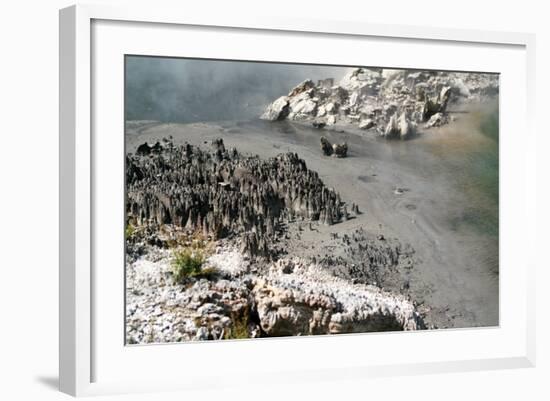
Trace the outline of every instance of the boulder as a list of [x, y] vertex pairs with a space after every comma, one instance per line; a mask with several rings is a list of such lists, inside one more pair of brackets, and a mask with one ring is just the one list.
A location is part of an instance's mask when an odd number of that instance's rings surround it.
[[351, 92], [356, 93], [358, 97], [364, 95], [376, 95], [378, 92], [380, 84], [382, 80], [382, 69], [376, 68], [355, 68], [343, 77], [339, 85]]
[[303, 119], [312, 118], [317, 115], [317, 102], [311, 97], [309, 92], [303, 92], [303, 93], [291, 99], [289, 103], [289, 114], [291, 119], [299, 120]]
[[307, 79], [296, 86], [289, 92], [288, 97], [294, 97], [315, 87], [315, 85], [313, 81], [309, 79]]
[[290, 112], [289, 103], [289, 98], [286, 96], [281, 96], [267, 107], [263, 113], [260, 118], [266, 120], [273, 121], [277, 121], [284, 120], [288, 116]]
[[347, 143], [343, 142], [345, 143], [339, 144], [334, 144], [332, 145], [333, 149], [333, 154], [335, 157], [342, 158], [346, 157], [347, 155], [348, 148]]
[[330, 97], [331, 100], [339, 103], [340, 104], [344, 104], [347, 100], [349, 96], [349, 92], [345, 89], [342, 87], [338, 85], [331, 88], [331, 92]]
[[320, 138], [320, 142], [322, 153], [326, 156], [331, 156], [333, 153], [333, 147], [331, 143], [324, 137], [322, 137]]
[[312, 124], [313, 127], [319, 129], [321, 129], [325, 127], [326, 125], [326, 123], [321, 121], [314, 121]]
[[322, 117], [326, 115], [326, 109], [324, 105], [322, 105], [318, 107], [317, 112], [317, 117]]
[[447, 123], [448, 121], [448, 117], [442, 113], [435, 113], [428, 121], [425, 125], [427, 128], [438, 127]]
[[364, 119], [360, 120], [358, 127], [361, 129], [367, 130], [374, 127], [376, 125], [373, 119], [367, 118], [368, 119]]
[[400, 139], [404, 140], [409, 139], [415, 134], [415, 128], [414, 123], [411, 122], [407, 117], [406, 113], [404, 111], [400, 116], [398, 120], [398, 123]]
[[329, 89], [334, 86], [334, 79], [332, 78], [325, 78], [327, 79], [322, 79], [318, 80], [317, 86], [321, 88], [324, 88]]
[[395, 114], [391, 116], [383, 134], [383, 136], [387, 139], [395, 139], [400, 137], [400, 132], [396, 114]]
[[137, 147], [136, 154], [141, 155], [149, 155], [151, 152], [151, 147], [147, 144], [149, 143], [143, 143]]
[[402, 112], [398, 118], [398, 114], [396, 113], [391, 116], [389, 121], [383, 134], [386, 139], [400, 139], [404, 140], [409, 139], [414, 135], [416, 130], [414, 122], [411, 122], [407, 116], [406, 112]]
[[330, 102], [326, 104], [325, 109], [328, 114], [332, 114], [336, 113], [338, 109], [336, 104], [332, 102]]
[[446, 110], [452, 92], [450, 86], [447, 86], [442, 88], [438, 98], [438, 101], [440, 105], [440, 112], [444, 113]]
[[152, 153], [157, 153], [161, 152], [163, 148], [161, 144], [157, 141], [154, 145], [150, 145], [147, 143], [142, 143], [144, 144], [138, 146], [136, 150], [136, 154], [141, 155], [148, 155]]
[[424, 102], [422, 109], [422, 117], [423, 121], [427, 121], [434, 115], [438, 113], [445, 113], [451, 94], [451, 87], [447, 86], [442, 88], [437, 97], [431, 97], [427, 96]]

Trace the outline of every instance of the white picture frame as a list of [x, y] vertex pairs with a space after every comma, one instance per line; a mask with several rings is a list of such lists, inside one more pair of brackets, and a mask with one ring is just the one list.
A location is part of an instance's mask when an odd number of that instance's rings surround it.
[[[535, 232], [535, 144], [533, 124], [534, 96], [534, 58], [535, 38], [531, 34], [463, 30], [391, 25], [375, 25], [366, 23], [249, 16], [229, 20], [219, 15], [187, 15], [184, 10], [166, 10], [155, 8], [114, 8], [107, 6], [77, 5], [60, 11], [60, 342], [60, 390], [74, 396], [129, 392], [197, 389], [206, 386], [263, 385], [276, 376], [288, 381], [321, 380], [345, 378], [356, 380], [376, 376], [527, 367], [535, 365], [535, 253], [528, 240], [519, 238], [517, 231]], [[384, 40], [386, 44], [406, 42], [412, 46], [436, 46], [443, 53], [446, 47], [453, 47], [453, 53], [477, 49], [480, 54], [495, 48], [491, 63], [496, 66], [500, 52], [507, 63], [505, 74], [497, 67], [489, 71], [502, 73], [501, 110], [518, 112], [501, 118], [503, 136], [516, 128], [525, 133], [520, 140], [508, 135], [501, 145], [501, 198], [507, 194], [501, 205], [501, 260], [506, 264], [516, 265], [516, 269], [504, 268], [501, 273], [501, 325], [497, 328], [433, 331], [409, 333], [404, 337], [394, 334], [349, 335], [314, 338], [222, 342], [137, 347], [130, 353], [125, 351], [122, 333], [115, 329], [109, 334], [109, 318], [101, 313], [103, 304], [94, 297], [97, 290], [102, 292], [101, 298], [117, 304], [116, 285], [106, 286], [105, 277], [93, 272], [98, 260], [93, 237], [103, 225], [97, 219], [97, 199], [99, 168], [117, 170], [112, 158], [118, 149], [115, 145], [110, 156], [103, 150], [104, 142], [94, 137], [101, 124], [94, 120], [100, 112], [92, 98], [103, 95], [91, 82], [101, 69], [101, 61], [111, 54], [124, 55], [127, 37], [138, 38], [141, 31], [149, 29], [140, 42], [141, 48], [128, 46], [146, 54], [174, 55], [174, 42], [156, 50], [154, 45], [167, 35], [185, 35], [186, 26], [207, 41], [209, 32], [234, 34], [246, 41], [261, 33], [267, 42], [277, 35], [294, 36], [311, 40], [338, 38], [342, 41]], [[256, 366], [250, 371], [242, 362], [236, 366], [245, 373], [243, 380], [236, 384], [232, 371], [213, 380], [209, 372], [192, 372], [183, 380], [169, 374], [170, 360], [185, 355], [199, 364], [199, 357], [212, 358], [216, 353], [237, 359], [244, 353], [263, 354], [272, 357], [273, 367]], [[143, 377], [115, 373], [137, 363], [155, 367]], [[395, 356], [378, 354], [374, 346], [370, 351], [371, 358], [364, 358], [364, 348], [374, 344], [395, 344]], [[219, 53], [221, 58], [247, 58], [245, 49], [226, 54], [212, 44], [210, 51]], [[410, 61], [400, 63], [397, 56], [385, 55], [392, 67], [409, 66]], [[296, 61], [289, 47], [288, 56], [279, 48], [276, 58], [283, 61]], [[487, 60], [470, 60], [472, 70], [479, 70]], [[117, 97], [109, 107], [119, 113], [123, 110]], [[430, 66], [444, 69], [452, 65], [451, 59]], [[522, 183], [521, 191], [506, 184], [511, 180]], [[516, 165], [505, 161], [513, 149]], [[361, 65], [361, 58], [348, 59], [347, 64]], [[416, 351], [403, 356], [408, 347], [416, 347]], [[421, 347], [426, 347], [423, 359], [417, 351]], [[291, 355], [285, 360], [278, 358], [283, 352]], [[114, 130], [118, 126], [123, 137], [123, 125], [114, 123]], [[124, 311], [117, 306], [113, 318]], [[109, 348], [106, 344], [111, 342], [121, 349]], [[317, 358], [322, 347], [325, 359]], [[445, 350], [445, 344], [452, 344], [453, 350]], [[512, 104], [511, 96], [512, 90], [517, 91]], [[124, 271], [119, 258], [115, 263]], [[95, 83], [107, 79], [101, 75]], [[104, 327], [99, 333], [96, 326]]]

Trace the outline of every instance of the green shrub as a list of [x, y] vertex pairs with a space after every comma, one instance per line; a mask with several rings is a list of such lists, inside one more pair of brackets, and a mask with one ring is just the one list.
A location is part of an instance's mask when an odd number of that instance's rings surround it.
[[174, 257], [172, 261], [172, 271], [175, 282], [181, 283], [185, 282], [188, 278], [196, 277], [211, 278], [218, 272], [214, 267], [203, 267], [206, 258], [205, 253], [202, 249], [196, 249], [186, 248], [174, 252]]
[[135, 233], [136, 232], [136, 228], [130, 223], [128, 223], [125, 229], [125, 238], [128, 239], [132, 237]]

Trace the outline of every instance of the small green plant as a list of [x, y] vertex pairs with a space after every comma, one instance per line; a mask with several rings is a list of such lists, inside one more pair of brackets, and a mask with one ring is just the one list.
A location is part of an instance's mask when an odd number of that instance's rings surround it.
[[214, 267], [203, 267], [206, 259], [205, 250], [200, 249], [185, 248], [174, 252], [174, 257], [172, 261], [172, 271], [174, 280], [179, 283], [184, 283], [188, 278], [199, 277], [210, 279], [218, 272]]
[[201, 272], [204, 261], [204, 256], [202, 252], [189, 249], [185, 249], [174, 252], [174, 258], [172, 262], [172, 268], [174, 279], [178, 282], [183, 282], [187, 278], [197, 276]]
[[132, 237], [135, 233], [136, 232], [136, 228], [130, 223], [128, 223], [125, 229], [125, 238], [128, 239]]

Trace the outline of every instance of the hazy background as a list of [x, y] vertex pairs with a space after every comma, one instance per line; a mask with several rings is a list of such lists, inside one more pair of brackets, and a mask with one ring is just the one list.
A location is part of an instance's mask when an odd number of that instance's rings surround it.
[[314, 80], [332, 77], [339, 80], [349, 68], [343, 67], [329, 67], [306, 65], [190, 59], [135, 56], [126, 56], [126, 76], [125, 109], [127, 120], [156, 120], [166, 122], [186, 122], [232, 120], [244, 120], [259, 117], [266, 105], [278, 97], [287, 94], [292, 87], [308, 78]]

